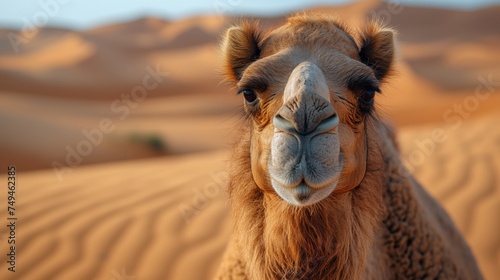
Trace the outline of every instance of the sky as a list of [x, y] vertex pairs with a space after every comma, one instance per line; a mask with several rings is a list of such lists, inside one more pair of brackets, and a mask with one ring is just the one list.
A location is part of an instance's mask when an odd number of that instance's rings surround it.
[[[0, 4], [0, 27], [21, 28], [29, 22], [38, 26], [56, 26], [74, 29], [87, 29], [106, 24], [126, 21], [145, 16], [154, 16], [172, 20], [201, 14], [256, 15], [267, 16], [286, 13], [291, 11], [309, 6], [329, 4], [341, 4], [351, 2], [350, 0], [253, 0], [185, 0], [178, 1], [168, 0], [55, 0], [22, 0], [12, 1], [2, 0]], [[401, 3], [405, 5], [425, 5], [461, 9], [473, 9], [495, 4], [500, 5], [500, 0], [391, 0], [391, 2]]]

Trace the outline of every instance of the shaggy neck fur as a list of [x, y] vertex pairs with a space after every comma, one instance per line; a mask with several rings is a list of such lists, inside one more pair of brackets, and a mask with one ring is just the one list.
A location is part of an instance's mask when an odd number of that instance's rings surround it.
[[[364, 178], [358, 187], [349, 192], [331, 195], [319, 203], [306, 207], [299, 208], [286, 203], [274, 193], [263, 193], [253, 181], [250, 166], [250, 144], [248, 140], [242, 140], [236, 148], [233, 154], [230, 191], [233, 208], [236, 244], [241, 248], [242, 260], [246, 265], [246, 270], [250, 279], [361, 279], [364, 275], [377, 229], [380, 225], [384, 215], [383, 200], [383, 182], [387, 182], [384, 169], [379, 162], [383, 162], [381, 148], [385, 144], [372, 139], [384, 139], [378, 134], [380, 127], [366, 128], [371, 145], [376, 145], [380, 147], [368, 147], [367, 170]], [[243, 139], [249, 139], [249, 130]]]

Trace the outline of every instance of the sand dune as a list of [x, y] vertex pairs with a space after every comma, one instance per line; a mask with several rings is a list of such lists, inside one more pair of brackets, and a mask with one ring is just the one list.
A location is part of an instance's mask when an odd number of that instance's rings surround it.
[[[71, 67], [88, 57], [92, 54], [94, 50], [91, 45], [87, 43], [78, 36], [74, 34], [68, 34], [68, 35], [53, 41], [52, 44], [43, 47], [31, 52], [14, 57], [10, 56], [2, 57], [0, 61], [0, 67], [20, 71], [32, 70], [37, 71], [48, 68], [65, 67]], [[73, 50], [70, 52], [65, 50]]]
[[[21, 172], [18, 180], [23, 184], [18, 188], [19, 228], [19, 269], [14, 275], [3, 268], [0, 272], [1, 279], [112, 279], [114, 272], [121, 274], [122, 268], [142, 279], [203, 279], [207, 273], [214, 270], [227, 238], [220, 231], [227, 231], [226, 209], [224, 195], [217, 177], [222, 167], [213, 159], [223, 159], [225, 154], [220, 152], [176, 158], [101, 165], [78, 169], [63, 182], [59, 182], [52, 172]], [[191, 204], [197, 194], [193, 189], [199, 189], [203, 196], [206, 191], [210, 196], [205, 205]], [[195, 210], [184, 217], [178, 209], [182, 204], [200, 208], [199, 215]], [[0, 235], [4, 239], [6, 231], [2, 228]], [[2, 242], [1, 251], [5, 250], [6, 243]], [[199, 263], [196, 259], [200, 257], [205, 259]], [[207, 230], [199, 231], [199, 225]], [[196, 269], [191, 269], [194, 260]], [[6, 203], [2, 195], [2, 203]]]
[[[500, 272], [500, 240], [497, 235], [500, 230], [500, 221], [495, 213], [499, 213], [500, 207], [500, 140], [500, 130], [498, 124], [499, 114], [489, 117], [465, 122], [459, 126], [431, 126], [402, 130], [399, 138], [402, 145], [403, 157], [409, 167], [432, 195], [438, 199], [450, 213], [457, 226], [467, 238], [487, 279], [496, 279]], [[446, 139], [443, 143], [429, 142], [433, 129], [443, 129]], [[418, 153], [424, 155], [422, 161], [414, 155]]]
[[[0, 127], [7, 131], [0, 139], [0, 162], [2, 166], [15, 162], [20, 170], [29, 170], [45, 168], [51, 168], [54, 161], [68, 166], [68, 162], [75, 162], [74, 156], [67, 157], [75, 151], [81, 156], [81, 162], [77, 165], [121, 160], [198, 152], [223, 148], [227, 145], [230, 133], [239, 114], [235, 112], [239, 98], [220, 95], [215, 96], [205, 95], [186, 97], [154, 98], [135, 103], [135, 108], [119, 101], [119, 107], [113, 107], [113, 101], [106, 101], [63, 99], [26, 95], [19, 95], [0, 92]], [[87, 148], [79, 146], [84, 142], [91, 142], [90, 151], [86, 152]], [[109, 130], [101, 130], [102, 121], [109, 123]], [[79, 147], [84, 152], [80, 154]]]

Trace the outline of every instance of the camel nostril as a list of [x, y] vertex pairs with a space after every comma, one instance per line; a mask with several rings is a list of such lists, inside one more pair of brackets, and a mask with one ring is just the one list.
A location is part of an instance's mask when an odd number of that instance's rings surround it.
[[296, 130], [292, 122], [282, 116], [283, 115], [277, 114], [273, 119], [273, 123], [275, 127], [283, 131], [296, 132]]
[[282, 131], [285, 131], [293, 133], [304, 134], [305, 135], [311, 133], [321, 133], [329, 131], [336, 127], [339, 123], [339, 118], [337, 114], [333, 112], [333, 114], [319, 122], [315, 128], [310, 131], [305, 133], [301, 133], [301, 131], [298, 131], [296, 127], [293, 122], [278, 114], [273, 118], [273, 123], [275, 127]]
[[325, 132], [331, 130], [336, 127], [339, 123], [339, 118], [337, 114], [335, 113], [332, 114], [332, 115], [326, 118], [319, 123], [315, 130], [316, 134], [317, 133]]

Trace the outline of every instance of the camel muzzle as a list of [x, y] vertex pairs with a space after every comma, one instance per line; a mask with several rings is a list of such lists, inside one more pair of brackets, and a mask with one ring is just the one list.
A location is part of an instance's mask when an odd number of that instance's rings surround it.
[[322, 71], [318, 66], [311, 62], [306, 61], [300, 64], [293, 70], [285, 87], [282, 106], [273, 118], [274, 133], [271, 145], [271, 152], [268, 167], [273, 188], [279, 196], [289, 203], [299, 206], [306, 206], [317, 202], [328, 196], [335, 188], [338, 182], [342, 163], [340, 159], [340, 144], [338, 134], [339, 117], [330, 102], [329, 90]]

